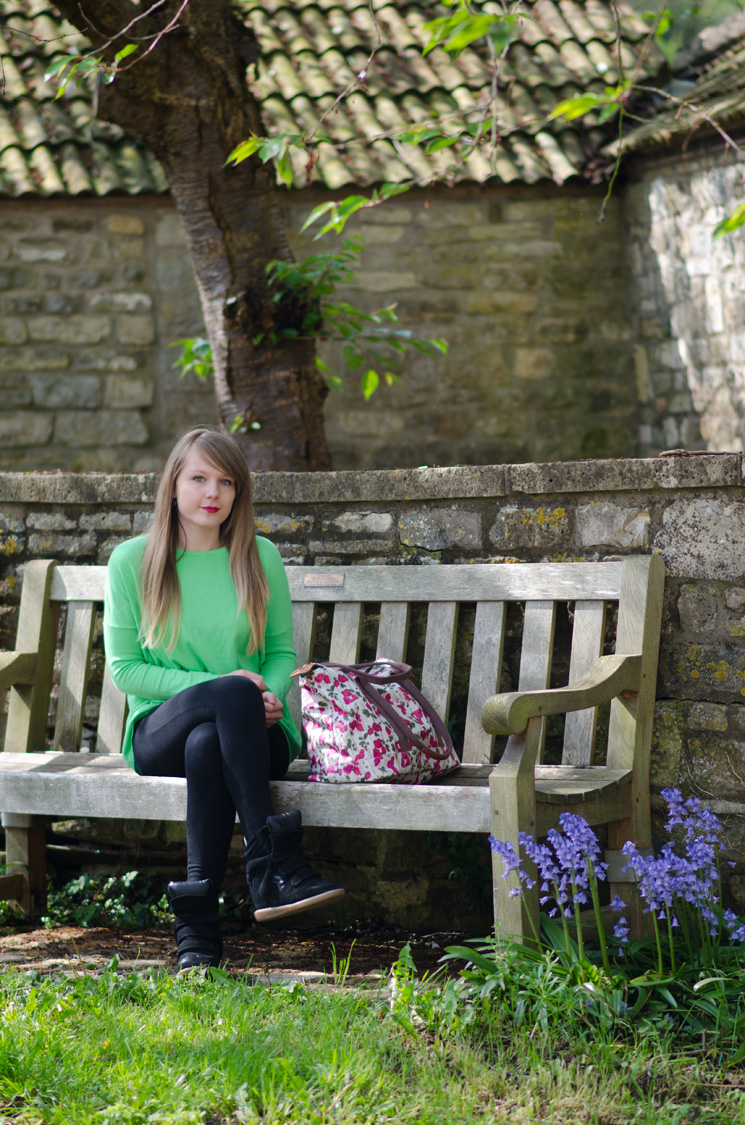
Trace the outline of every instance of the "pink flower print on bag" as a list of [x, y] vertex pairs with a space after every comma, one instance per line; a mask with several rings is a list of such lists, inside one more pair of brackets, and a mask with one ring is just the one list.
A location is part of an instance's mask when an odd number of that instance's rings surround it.
[[306, 733], [312, 780], [336, 783], [385, 781], [401, 783], [415, 783], [445, 774], [458, 767], [459, 761], [444, 723], [411, 680], [409, 666], [382, 659], [367, 664], [342, 666], [311, 664], [299, 670], [304, 729]]

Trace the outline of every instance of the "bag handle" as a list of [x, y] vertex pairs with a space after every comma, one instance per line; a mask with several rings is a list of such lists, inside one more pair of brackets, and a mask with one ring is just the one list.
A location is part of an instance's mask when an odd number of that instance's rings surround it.
[[[347, 674], [356, 681], [368, 701], [386, 717], [404, 745], [415, 746], [428, 757], [438, 762], [451, 756], [454, 750], [451, 736], [442, 719], [432, 705], [409, 678], [412, 668], [405, 663], [384, 660], [392, 671], [392, 675], [371, 674], [369, 670], [381, 661], [349, 665], [327, 662], [320, 666], [337, 669]], [[372, 685], [385, 685], [392, 683], [404, 684], [431, 722], [440, 743], [445, 749], [440, 753], [425, 745], [422, 739], [411, 730], [403, 718], [395, 709]], [[317, 665], [306, 666], [302, 671], [308, 671]]]

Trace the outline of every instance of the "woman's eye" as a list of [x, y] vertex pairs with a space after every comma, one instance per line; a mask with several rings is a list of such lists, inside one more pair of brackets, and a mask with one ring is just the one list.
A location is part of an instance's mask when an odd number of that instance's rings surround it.
[[200, 482], [204, 480], [204, 479], [201, 475], [197, 475], [192, 478], [196, 482]]
[[223, 479], [221, 483], [228, 486], [232, 486], [233, 482], [229, 479]]

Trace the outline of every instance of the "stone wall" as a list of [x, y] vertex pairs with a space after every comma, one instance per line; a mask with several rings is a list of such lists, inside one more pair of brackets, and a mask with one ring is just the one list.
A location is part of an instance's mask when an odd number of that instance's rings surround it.
[[180, 223], [170, 202], [159, 198], [3, 203], [0, 212], [0, 467], [7, 469], [134, 470], [160, 469], [175, 438], [192, 423], [216, 421], [216, 409], [211, 391], [192, 376], [179, 381], [169, 343], [200, 331], [201, 310], [185, 253]]
[[[620, 202], [613, 198], [604, 225], [596, 221], [602, 193], [590, 188], [517, 187], [432, 189], [366, 212], [346, 233], [366, 239], [359, 287], [347, 295], [369, 309], [397, 303], [402, 327], [449, 341], [448, 356], [435, 358], [413, 352], [401, 361], [402, 385], [382, 389], [365, 405], [354, 375], [344, 393], [332, 392], [327, 404], [328, 436], [336, 467], [350, 469], [633, 455], [638, 447], [631, 316]], [[170, 342], [203, 332], [199, 304], [178, 221], [169, 200], [145, 197], [128, 199], [3, 202], [0, 219], [0, 469], [159, 470], [174, 437], [194, 422], [216, 422], [216, 408], [209, 390], [194, 377], [179, 381]], [[282, 196], [290, 233], [298, 232], [309, 209], [327, 196], [310, 189]], [[298, 258], [338, 244], [338, 240], [314, 243], [310, 234], [291, 238]], [[322, 354], [335, 372], [344, 374], [338, 345], [323, 345]]]
[[[745, 462], [740, 454], [689, 457], [327, 474], [259, 474], [255, 479], [258, 528], [277, 543], [288, 564], [337, 562], [421, 564], [612, 558], [635, 552], [661, 551], [668, 569], [652, 761], [653, 793], [671, 783], [701, 794], [725, 820], [737, 868], [731, 886], [740, 911], [745, 908], [745, 773]], [[23, 567], [29, 558], [42, 556], [89, 563], [106, 561], [115, 544], [146, 527], [158, 479], [151, 475], [43, 474], [0, 473], [0, 648], [12, 648]], [[415, 852], [410, 835], [315, 833], [313, 846], [331, 857], [350, 888], [349, 910], [377, 915], [401, 925], [449, 925], [455, 917], [476, 929], [488, 925], [488, 908], [464, 915], [488, 885], [484, 841], [423, 839]], [[139, 824], [125, 825], [131, 855], [157, 856], [164, 864], [182, 836], [182, 827]], [[121, 836], [112, 839], [113, 854], [124, 846]]]
[[635, 359], [642, 415], [639, 446], [642, 451], [677, 448], [742, 451], [745, 446], [745, 246], [741, 230], [717, 240], [712, 237], [715, 225], [732, 211], [741, 197], [745, 166], [720, 149], [717, 153], [648, 159], [634, 168], [635, 181], [624, 190], [625, 220], [629, 230], [633, 287], [637, 295]]

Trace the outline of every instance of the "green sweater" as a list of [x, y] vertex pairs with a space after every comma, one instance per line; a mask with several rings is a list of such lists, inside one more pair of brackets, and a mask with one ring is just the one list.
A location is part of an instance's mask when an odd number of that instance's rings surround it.
[[[178, 551], [176, 563], [181, 592], [181, 629], [176, 645], [170, 652], [163, 647], [143, 648], [140, 639], [140, 568], [147, 537], [142, 536], [118, 545], [109, 560], [104, 613], [104, 642], [109, 669], [114, 685], [127, 694], [129, 709], [122, 747], [124, 758], [135, 769], [131, 736], [137, 720], [182, 690], [241, 668], [262, 674], [269, 690], [284, 701], [290, 686], [290, 674], [296, 666], [290, 596], [283, 562], [275, 546], [263, 537], [257, 537], [259, 556], [270, 586], [264, 646], [252, 655], [247, 655], [249, 628], [245, 610], [238, 611], [237, 594], [229, 573], [229, 553], [227, 548], [205, 551]], [[292, 760], [300, 751], [301, 741], [287, 706], [279, 723], [287, 738]]]

